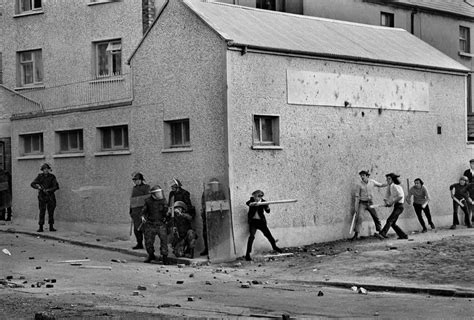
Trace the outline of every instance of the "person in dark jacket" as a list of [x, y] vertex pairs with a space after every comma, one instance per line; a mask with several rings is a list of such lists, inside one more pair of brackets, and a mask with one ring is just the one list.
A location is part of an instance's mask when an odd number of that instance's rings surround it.
[[465, 215], [465, 223], [468, 228], [472, 227], [471, 217], [470, 217], [472, 210], [471, 205], [472, 201], [472, 197], [469, 193], [470, 186], [468, 183], [468, 179], [466, 176], [462, 176], [459, 181], [459, 183], [453, 184], [449, 187], [452, 200], [453, 198], [453, 224], [449, 229], [456, 229], [457, 225], [459, 225], [458, 210], [459, 206], [464, 211]]
[[141, 213], [142, 225], [144, 229], [145, 247], [149, 257], [144, 261], [149, 264], [152, 260], [156, 260], [154, 245], [157, 234], [160, 240], [160, 252], [162, 256], [162, 260], [163, 264], [168, 264], [168, 241], [167, 224], [169, 215], [168, 214], [168, 208], [162, 188], [158, 185], [154, 185], [150, 191], [151, 195], [148, 199], [146, 199]]
[[11, 221], [12, 215], [12, 210], [11, 206], [12, 198], [12, 178], [10, 173], [6, 170], [0, 169], [0, 220]]
[[54, 227], [54, 213], [56, 205], [55, 191], [59, 189], [59, 185], [55, 176], [51, 173], [52, 169], [49, 163], [45, 163], [39, 168], [42, 172], [37, 176], [31, 184], [31, 187], [38, 190], [39, 210], [39, 228], [36, 232], [44, 232], [43, 227], [45, 220], [45, 213], [47, 209], [48, 215], [49, 231], [57, 231]]
[[278, 247], [277, 248], [276, 242], [268, 228], [264, 212], [269, 213], [271, 208], [267, 205], [260, 205], [260, 203], [266, 201], [262, 198], [264, 194], [262, 190], [257, 190], [252, 193], [252, 197], [246, 203], [249, 208], [248, 216], [249, 230], [250, 233], [247, 244], [247, 249], [245, 257], [246, 261], [251, 261], [252, 259], [250, 255], [255, 237], [256, 231], [260, 230], [263, 234], [269, 241], [274, 251], [282, 254], [282, 250]]
[[196, 242], [197, 236], [196, 232], [192, 228], [192, 223], [195, 217], [188, 213], [186, 204], [182, 201], [176, 201], [174, 204], [174, 211], [172, 239], [172, 245], [174, 252], [174, 256], [179, 257], [194, 258], [194, 250]]
[[468, 183], [474, 183], [474, 159], [472, 159], [468, 162], [470, 163], [470, 168], [464, 171], [463, 177], [464, 176], [468, 178]]
[[190, 193], [186, 190], [182, 188], [182, 185], [181, 181], [177, 179], [173, 179], [173, 181], [171, 187], [172, 191], [169, 194], [168, 202], [168, 206], [171, 207], [172, 203], [173, 203], [177, 201], [181, 201], [185, 203], [187, 205], [188, 209], [194, 208], [192, 205], [190, 198]]
[[132, 220], [134, 233], [137, 243], [132, 249], [136, 250], [144, 248], [143, 243], [143, 231], [139, 229], [141, 222], [141, 212], [144, 205], [146, 199], [150, 197], [150, 187], [145, 181], [143, 174], [138, 172], [134, 174], [132, 179], [134, 184], [135, 184], [132, 190], [130, 202], [130, 215]]

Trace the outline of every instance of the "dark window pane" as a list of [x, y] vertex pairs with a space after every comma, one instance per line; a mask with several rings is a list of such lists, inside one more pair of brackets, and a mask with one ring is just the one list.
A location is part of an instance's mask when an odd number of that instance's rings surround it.
[[119, 128], [113, 128], [113, 135], [114, 139], [113, 144], [115, 146], [121, 146], [123, 145], [122, 132], [122, 127], [117, 127]]
[[102, 140], [103, 148], [105, 149], [109, 149], [112, 147], [111, 136], [111, 129], [107, 128], [106, 129], [102, 129], [102, 136], [103, 142]]
[[83, 150], [83, 135], [81, 130], [79, 133], [78, 131], [79, 145], [79, 150]]
[[61, 151], [65, 151], [69, 150], [68, 137], [67, 133], [61, 133], [60, 136], [60, 149]]
[[42, 136], [40, 135], [33, 135], [32, 138], [32, 151], [41, 151], [42, 143]]
[[42, 1], [40, 0], [34, 0], [34, 7], [37, 8], [41, 8], [42, 6]]
[[183, 122], [183, 139], [184, 139], [183, 143], [185, 144], [189, 144], [190, 140], [190, 133], [189, 124], [189, 120], [187, 120]]
[[171, 144], [174, 145], [181, 145], [183, 140], [182, 137], [181, 123], [177, 122], [171, 124]]
[[67, 135], [69, 136], [70, 145], [70, 149], [77, 150], [78, 148], [78, 133], [76, 132], [71, 132]]
[[124, 148], [128, 148], [129, 143], [128, 138], [128, 129], [125, 125], [125, 127], [123, 127], [123, 132], [124, 144]]
[[32, 152], [31, 148], [32, 142], [32, 138], [31, 136], [27, 136], [23, 138], [24, 142], [24, 153], [26, 153], [27, 154]]
[[262, 141], [268, 142], [273, 141], [273, 140], [272, 119], [268, 118], [263, 118], [262, 121]]
[[260, 124], [260, 119], [259, 117], [255, 117], [254, 119], [254, 123], [256, 132], [255, 131], [256, 137], [256, 139], [257, 141], [261, 141]]

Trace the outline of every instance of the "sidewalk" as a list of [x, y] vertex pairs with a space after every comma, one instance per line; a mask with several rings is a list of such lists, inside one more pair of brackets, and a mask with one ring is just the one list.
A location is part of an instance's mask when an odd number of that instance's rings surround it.
[[[412, 233], [409, 240], [397, 240], [393, 238], [383, 241], [371, 238], [353, 242], [345, 241], [338, 241], [336, 245], [332, 243], [321, 243], [308, 246], [304, 248], [286, 248], [285, 252], [294, 254], [294, 262], [301, 265], [314, 255], [309, 253], [312, 247], [319, 247], [318, 253], [323, 253], [327, 258], [323, 263], [327, 269], [341, 270], [332, 276], [331, 280], [325, 279], [318, 279], [314, 274], [301, 277], [291, 274], [287, 260], [285, 265], [285, 256], [272, 255], [270, 259], [266, 256], [254, 256], [255, 262], [273, 260], [270, 267], [281, 269], [280, 272], [290, 271], [290, 275], [285, 281], [292, 283], [304, 283], [308, 285], [317, 285], [350, 288], [354, 286], [363, 287], [371, 291], [387, 291], [470, 298], [474, 298], [474, 283], [469, 283], [460, 287], [443, 282], [443, 276], [440, 270], [438, 285], [416, 283], [415, 279], [411, 281], [404, 281], [393, 277], [382, 282], [376, 276], [357, 276], [358, 271], [365, 270], [354, 264], [354, 258], [367, 270], [379, 268], [380, 258], [387, 263], [392, 263], [394, 258], [389, 253], [395, 250], [401, 252], [413, 252], [413, 247], [423, 247], [430, 243], [453, 237], [474, 237], [474, 229], [460, 227], [454, 231], [446, 228], [439, 228], [426, 233]], [[31, 236], [57, 240], [76, 245], [113, 251], [145, 258], [147, 257], [145, 250], [132, 250], [131, 248], [135, 245], [134, 236], [129, 237], [127, 233], [129, 225], [106, 226], [94, 224], [58, 223], [56, 232], [50, 232], [47, 227], [43, 233], [36, 232], [38, 226], [35, 221], [28, 220], [8, 222], [0, 221], [0, 233], [4, 232], [26, 234]], [[209, 265], [209, 260], [198, 256], [194, 259], [179, 258], [169, 257], [174, 264], [198, 265]], [[333, 252], [334, 247], [338, 245], [345, 251], [347, 247], [351, 247], [350, 251], [359, 252], [358, 256], [348, 256], [349, 252]], [[108, 232], [104, 233], [99, 232], [105, 228], [109, 228]], [[298, 260], [306, 252], [307, 256], [302, 260]], [[471, 267], [467, 272], [473, 272]], [[466, 257], [468, 263], [470, 258]], [[444, 266], [448, 268], [453, 266]]]

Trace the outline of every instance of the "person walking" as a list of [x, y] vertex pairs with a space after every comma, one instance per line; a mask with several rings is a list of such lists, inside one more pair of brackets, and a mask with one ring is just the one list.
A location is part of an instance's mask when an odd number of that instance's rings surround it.
[[459, 183], [453, 184], [449, 187], [452, 200], [453, 200], [453, 223], [450, 229], [456, 229], [459, 224], [458, 213], [458, 208], [461, 207], [465, 214], [465, 223], [468, 228], [472, 228], [471, 216], [471, 205], [472, 201], [471, 196], [469, 193], [468, 177], [463, 176], [459, 179]]
[[50, 231], [57, 231], [54, 227], [54, 213], [56, 206], [56, 202], [55, 191], [59, 190], [59, 185], [56, 178], [54, 174], [51, 173], [52, 169], [49, 163], [45, 163], [39, 168], [42, 172], [37, 176], [31, 184], [31, 187], [38, 190], [39, 212], [39, 228], [36, 232], [44, 232], [43, 226], [45, 221], [45, 215], [46, 209], [48, 212], [48, 222]]
[[276, 242], [268, 228], [264, 212], [270, 213], [270, 207], [267, 205], [261, 205], [261, 203], [266, 201], [263, 198], [264, 192], [260, 190], [257, 190], [252, 193], [252, 197], [246, 203], [249, 208], [248, 214], [249, 232], [250, 234], [248, 239], [245, 260], [249, 261], [253, 260], [250, 255], [255, 237], [256, 231], [260, 230], [263, 234], [269, 241], [274, 251], [282, 254], [282, 250], [278, 247], [277, 248]]
[[422, 212], [424, 212], [426, 216], [429, 225], [430, 225], [431, 229], [435, 229], [435, 226], [432, 221], [429, 204], [430, 199], [429, 194], [427, 189], [424, 185], [424, 182], [420, 178], [414, 179], [414, 186], [410, 188], [408, 194], [407, 199], [407, 203], [411, 205], [411, 199], [413, 196], [413, 206], [418, 219], [422, 227], [422, 233], [427, 232], [427, 228], [423, 219]]
[[150, 186], [145, 183], [144, 177], [142, 173], [138, 172], [133, 175], [132, 179], [134, 186], [132, 189], [130, 203], [130, 214], [133, 226], [134, 235], [135, 235], [137, 243], [132, 249], [134, 250], [143, 249], [143, 231], [139, 227], [142, 222], [141, 219], [141, 212], [145, 203], [145, 200], [150, 197]]
[[405, 197], [403, 189], [400, 185], [399, 177], [401, 176], [394, 173], [390, 173], [386, 175], [387, 189], [386, 197], [384, 200], [385, 206], [389, 207], [393, 206], [393, 211], [387, 219], [386, 223], [380, 232], [375, 234], [376, 237], [383, 239], [388, 238], [387, 234], [390, 228], [394, 230], [398, 236], [398, 239], [408, 239], [407, 235], [396, 223], [399, 217], [404, 211], [404, 205]]
[[144, 262], [149, 263], [156, 259], [154, 245], [157, 234], [160, 240], [160, 251], [163, 264], [168, 264], [168, 242], [167, 223], [169, 215], [168, 214], [168, 209], [162, 188], [157, 184], [150, 189], [151, 196], [145, 200], [145, 203], [141, 212], [142, 228], [144, 228], [144, 233], [145, 247], [149, 257]]
[[357, 184], [355, 194], [355, 204], [354, 231], [354, 235], [351, 240], [357, 240], [360, 232], [360, 227], [361, 221], [360, 216], [362, 212], [367, 211], [369, 212], [374, 222], [376, 231], [379, 232], [381, 229], [381, 223], [379, 218], [375, 209], [370, 206], [373, 205], [373, 191], [375, 186], [379, 188], [387, 186], [386, 185], [369, 178], [371, 174], [367, 171], [363, 170], [359, 172], [361, 181]]

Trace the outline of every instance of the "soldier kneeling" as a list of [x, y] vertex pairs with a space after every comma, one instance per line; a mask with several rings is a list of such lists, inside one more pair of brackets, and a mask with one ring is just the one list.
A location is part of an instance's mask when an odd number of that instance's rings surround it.
[[180, 201], [176, 201], [174, 204], [174, 219], [172, 222], [172, 228], [173, 236], [172, 245], [174, 252], [174, 256], [179, 257], [194, 258], [194, 250], [196, 242], [197, 236], [196, 232], [192, 228], [192, 220], [194, 219], [193, 215], [187, 212], [187, 206], [184, 202]]

